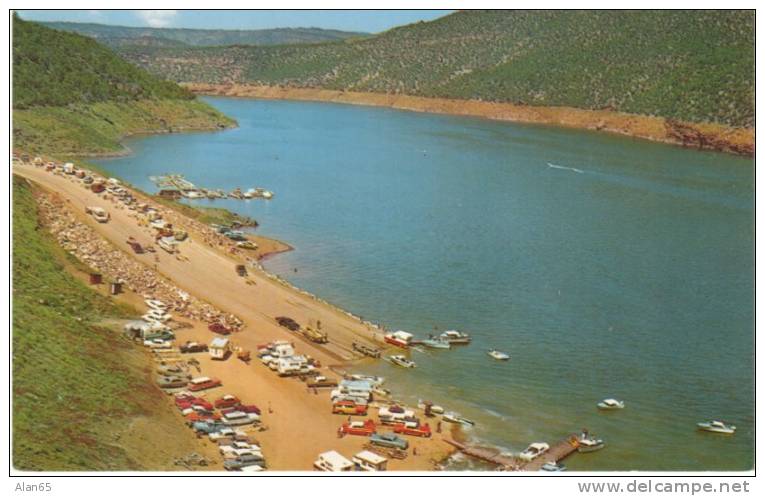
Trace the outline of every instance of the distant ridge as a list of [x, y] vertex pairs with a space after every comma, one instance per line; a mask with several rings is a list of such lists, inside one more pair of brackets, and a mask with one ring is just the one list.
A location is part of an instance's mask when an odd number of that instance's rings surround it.
[[297, 28], [285, 28], [249, 30], [201, 29], [174, 28], [131, 27], [90, 23], [59, 22], [41, 22], [47, 27], [59, 30], [73, 32], [96, 39], [103, 44], [114, 47], [128, 46], [133, 44], [141, 46], [211, 46], [305, 44], [327, 42], [368, 36], [367, 33], [324, 29], [315, 27]]
[[245, 47], [129, 47], [118, 50], [128, 59], [155, 73], [173, 81], [203, 84], [244, 84], [279, 87], [307, 88], [496, 102], [545, 107], [564, 106], [590, 110], [605, 110], [665, 118], [694, 123], [717, 123], [735, 127], [754, 127], [754, 11], [727, 10], [659, 11], [462, 11], [431, 21], [399, 27], [369, 38], [308, 45]]

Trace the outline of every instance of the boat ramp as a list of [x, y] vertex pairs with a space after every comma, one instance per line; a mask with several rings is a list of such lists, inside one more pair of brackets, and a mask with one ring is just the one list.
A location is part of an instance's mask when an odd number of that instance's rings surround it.
[[464, 454], [491, 464], [496, 465], [499, 470], [514, 471], [537, 471], [541, 469], [544, 464], [549, 462], [558, 463], [576, 451], [578, 447], [577, 435], [572, 435], [551, 446], [549, 450], [542, 455], [530, 461], [524, 461], [510, 455], [499, 453], [494, 449], [478, 446], [470, 446], [452, 439], [445, 438], [444, 441], [456, 448]]

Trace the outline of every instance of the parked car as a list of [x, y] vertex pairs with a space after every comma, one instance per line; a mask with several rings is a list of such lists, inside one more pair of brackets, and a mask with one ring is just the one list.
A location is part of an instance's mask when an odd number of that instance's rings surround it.
[[296, 321], [291, 318], [283, 316], [280, 316], [275, 319], [279, 325], [288, 329], [292, 331], [297, 331], [300, 329], [300, 325]]
[[395, 434], [389, 433], [378, 433], [370, 436], [370, 443], [374, 445], [391, 448], [396, 448], [404, 450], [408, 449], [408, 441]]
[[206, 344], [194, 342], [187, 342], [180, 346], [180, 353], [193, 353], [204, 352], [208, 351], [208, 347]]
[[240, 470], [245, 467], [252, 466], [259, 466], [265, 469], [266, 465], [265, 460], [261, 455], [250, 454], [248, 455], [244, 455], [232, 460], [225, 460], [223, 464], [225, 470], [232, 471]]
[[222, 409], [221, 412], [226, 413], [236, 411], [247, 413], [254, 413], [260, 415], [261, 411], [257, 406], [253, 405], [243, 405], [239, 404], [229, 408]]
[[212, 421], [197, 421], [191, 423], [191, 426], [194, 431], [199, 433], [208, 434], [219, 431], [227, 427], [222, 422]]
[[347, 401], [339, 401], [333, 404], [332, 413], [336, 414], [357, 415], [367, 415], [367, 406], [365, 405], [358, 404], [352, 401]]
[[231, 334], [231, 330], [222, 324], [218, 323], [213, 323], [208, 325], [208, 329], [212, 332], [223, 335], [227, 335]]
[[245, 265], [241, 264], [240, 264], [236, 266], [236, 272], [239, 276], [244, 277], [248, 275]]
[[369, 419], [363, 422], [361, 421], [353, 421], [344, 423], [339, 429], [342, 434], [354, 435], [369, 436], [376, 433], [375, 422]]
[[222, 382], [219, 380], [206, 377], [198, 377], [190, 381], [188, 388], [191, 391], [199, 391], [213, 388], [221, 386]]
[[241, 404], [241, 401], [234, 395], [227, 394], [217, 399], [214, 403], [215, 408], [223, 409], [227, 408], [231, 408]]
[[394, 432], [397, 434], [402, 434], [415, 436], [422, 437], [431, 437], [432, 433], [429, 424], [419, 424], [415, 422], [407, 422], [403, 423], [394, 425]]

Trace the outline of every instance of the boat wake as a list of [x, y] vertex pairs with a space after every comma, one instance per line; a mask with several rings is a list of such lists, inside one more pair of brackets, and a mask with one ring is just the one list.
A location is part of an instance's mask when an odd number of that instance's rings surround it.
[[566, 170], [574, 172], [579, 174], [583, 174], [584, 172], [585, 171], [576, 168], [564, 166], [553, 164], [548, 162], [547, 164], [549, 168], [552, 168], [562, 170]]

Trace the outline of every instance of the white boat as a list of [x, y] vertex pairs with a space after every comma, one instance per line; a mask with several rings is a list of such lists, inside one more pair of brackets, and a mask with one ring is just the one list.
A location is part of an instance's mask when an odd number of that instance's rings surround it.
[[[430, 404], [430, 411], [435, 414], [443, 414], [444, 412], [444, 408], [438, 405], [432, 404]], [[420, 400], [418, 403], [418, 408], [422, 410], [425, 410], [427, 405], [425, 401]]]
[[493, 350], [488, 351], [488, 355], [497, 360], [505, 361], [510, 359], [510, 355], [504, 353], [497, 350], [491, 349]]
[[469, 344], [472, 338], [467, 334], [463, 332], [455, 330], [447, 330], [440, 334], [440, 338], [445, 340], [452, 344]]
[[541, 442], [539, 443], [533, 443], [529, 445], [526, 449], [519, 454], [519, 459], [526, 461], [530, 461], [540, 456], [549, 450], [549, 444]]
[[371, 383], [377, 386], [382, 386], [385, 382], [385, 378], [380, 376], [365, 375], [359, 374], [353, 374], [346, 377], [348, 380], [359, 381], [366, 381]]
[[187, 198], [192, 199], [197, 199], [206, 198], [206, 194], [200, 191], [196, 190], [186, 190], [181, 192], [182, 195]]
[[471, 426], [475, 425], [475, 422], [464, 417], [455, 412], [451, 411], [449, 412], [445, 412], [442, 417], [444, 421], [466, 425]]
[[605, 443], [602, 439], [590, 437], [588, 433], [582, 433], [578, 440], [578, 444], [577, 451], [581, 453], [586, 453], [590, 452], [597, 451], [605, 447]]
[[395, 364], [405, 368], [412, 368], [416, 367], [416, 364], [402, 355], [393, 355], [389, 357], [390, 361]]
[[612, 410], [623, 409], [625, 406], [625, 402], [617, 400], [612, 398], [608, 398], [603, 400], [597, 404], [597, 407], [602, 410]]
[[451, 345], [449, 341], [439, 337], [440, 338], [431, 338], [422, 340], [420, 343], [425, 346], [430, 348], [439, 349], [450, 349]]
[[709, 420], [711, 421], [697, 423], [697, 428], [703, 431], [716, 433], [729, 434], [734, 434], [736, 430], [736, 426], [729, 424], [723, 422], [718, 420]]
[[413, 335], [407, 332], [398, 330], [394, 332], [385, 334], [384, 339], [385, 342], [392, 345], [404, 348], [408, 348], [410, 345], [413, 338]]

